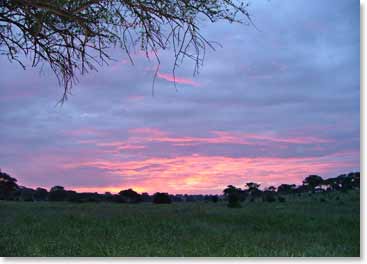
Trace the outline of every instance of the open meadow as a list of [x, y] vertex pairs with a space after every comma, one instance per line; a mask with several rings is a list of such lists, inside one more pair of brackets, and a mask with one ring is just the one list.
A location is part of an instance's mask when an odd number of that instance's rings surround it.
[[360, 257], [360, 209], [359, 192], [333, 194], [321, 194], [286, 197], [286, 202], [265, 202], [259, 201], [242, 203], [242, 208], [228, 208], [225, 202], [187, 202], [157, 205], [149, 203], [131, 204], [101, 203], [34, 202], [22, 202], [0, 201], [0, 256], [178, 256], [218, 256], [222, 257], [245, 256], [323, 256], [345, 256]]

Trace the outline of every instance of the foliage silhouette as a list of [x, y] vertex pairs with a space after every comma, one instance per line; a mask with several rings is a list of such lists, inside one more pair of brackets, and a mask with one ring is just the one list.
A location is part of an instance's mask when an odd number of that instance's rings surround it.
[[42, 188], [37, 188], [35, 191], [34, 196], [34, 200], [37, 201], [46, 201], [48, 198], [48, 191], [46, 189]]
[[[43, 188], [38, 188], [35, 190], [22, 186], [17, 186], [17, 180], [6, 173], [0, 171], [0, 200], [40, 201], [65, 201], [82, 203], [83, 202], [105, 202], [128, 203], [146, 202], [161, 203], [184, 202], [209, 201], [218, 202], [225, 199], [228, 203], [228, 207], [235, 208], [241, 207], [241, 202], [245, 201], [248, 196], [250, 197], [249, 201], [252, 202], [261, 197], [263, 202], [273, 202], [277, 200], [284, 203], [287, 195], [306, 196], [312, 197], [314, 192], [321, 192], [324, 196], [320, 199], [318, 198], [321, 202], [326, 201], [325, 196], [327, 192], [347, 192], [350, 190], [359, 190], [360, 186], [360, 172], [352, 172], [348, 174], [342, 174], [333, 178], [324, 179], [317, 175], [311, 175], [305, 178], [302, 185], [297, 186], [294, 184], [280, 184], [277, 188], [273, 186], [269, 186], [263, 191], [259, 190], [260, 184], [250, 182], [246, 184], [246, 189], [238, 188], [232, 185], [228, 185], [223, 191], [223, 196], [213, 195], [194, 195], [182, 194], [171, 195], [167, 193], [156, 193], [152, 196], [147, 193], [140, 194], [132, 189], [123, 190], [116, 194], [112, 194], [108, 192], [104, 194], [84, 192], [83, 194], [72, 190], [66, 190], [61, 186], [55, 186], [50, 189], [50, 192]], [[339, 200], [339, 196], [336, 196], [335, 200]]]
[[[134, 1], [120, 0], [61, 0], [57, 1], [39, 0], [13, 0], [0, 2], [0, 54], [6, 55], [10, 61], [16, 61], [25, 69], [24, 58], [32, 58], [31, 66], [35, 67], [41, 64], [48, 64], [64, 89], [63, 100], [67, 98], [73, 83], [77, 80], [77, 74], [84, 74], [91, 70], [96, 70], [97, 66], [107, 64], [111, 59], [111, 48], [118, 47], [128, 56], [133, 64], [131, 52], [139, 49], [148, 58], [153, 57], [160, 66], [159, 51], [170, 49], [174, 52], [173, 76], [176, 68], [186, 59], [194, 60], [194, 74], [198, 73], [199, 69], [203, 62], [207, 48], [214, 49], [217, 43], [208, 41], [202, 34], [199, 23], [204, 18], [213, 23], [221, 21], [232, 23], [252, 24], [247, 4], [241, 1], [225, 0], [218, 0], [208, 1], [204, 0], [150, 1], [138, 0]], [[158, 73], [159, 67], [156, 68], [155, 77]]]
[[228, 185], [226, 189], [223, 190], [224, 196], [227, 198], [228, 202], [227, 206], [231, 208], [240, 208], [241, 206], [240, 199], [241, 193], [241, 189], [236, 187], [232, 185]]
[[131, 189], [126, 189], [128, 190], [123, 190], [119, 192], [119, 194], [124, 201], [128, 203], [136, 203], [141, 202], [142, 199], [140, 194]]
[[168, 193], [164, 193], [158, 192], [154, 194], [153, 199], [153, 203], [158, 204], [170, 204], [172, 202], [170, 197]]
[[265, 202], [275, 202], [276, 200], [276, 193], [273, 191], [269, 191], [267, 190], [263, 192], [262, 196], [262, 200]]
[[18, 190], [17, 180], [6, 173], [0, 170], [0, 200], [8, 200], [13, 198], [13, 196], [14, 192]]
[[320, 186], [323, 182], [323, 178], [317, 175], [310, 175], [303, 180], [303, 185], [308, 187], [313, 191], [314, 191], [316, 187]]
[[48, 197], [49, 201], [65, 201], [67, 197], [67, 193], [64, 188], [65, 187], [59, 186], [55, 186], [50, 189], [49, 195]]

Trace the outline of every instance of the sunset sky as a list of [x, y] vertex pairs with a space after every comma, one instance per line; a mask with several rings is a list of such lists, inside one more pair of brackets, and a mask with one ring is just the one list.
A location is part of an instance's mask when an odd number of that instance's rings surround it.
[[80, 191], [117, 192], [126, 188], [149, 192], [164, 191], [172, 193], [220, 193], [229, 183], [242, 188], [247, 181], [260, 182], [262, 187], [284, 183], [300, 184], [305, 176], [313, 174], [329, 177], [352, 171], [360, 171], [360, 116], [359, 1], [343, 0], [334, 1], [282, 0], [258, 0], [251, 3], [249, 10], [257, 27], [222, 23], [214, 24], [202, 23], [202, 32], [208, 39], [220, 42], [223, 47], [208, 53], [199, 76], [193, 77], [193, 65], [189, 60], [177, 70], [177, 88], [173, 87], [171, 68], [173, 63], [172, 52], [160, 53], [162, 63], [156, 80], [154, 96], [152, 96], [152, 84], [155, 67], [154, 61], [147, 61], [141, 53], [133, 54], [135, 65], [130, 64], [126, 55], [115, 50], [111, 53], [116, 60], [109, 65], [80, 78], [80, 82], [73, 87], [73, 95], [61, 106], [56, 104], [64, 92], [46, 66], [41, 74], [37, 68], [24, 70], [15, 63], [9, 63], [6, 57], [0, 55], [0, 169], [18, 179], [18, 184], [31, 187], [60, 185]]

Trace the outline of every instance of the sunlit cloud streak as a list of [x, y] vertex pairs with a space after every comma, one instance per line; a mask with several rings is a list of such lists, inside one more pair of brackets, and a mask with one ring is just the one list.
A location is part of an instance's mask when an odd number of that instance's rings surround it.
[[[101, 169], [109, 174], [121, 179], [122, 185], [108, 188], [109, 192], [110, 191], [115, 192], [124, 188], [128, 188], [132, 187], [138, 190], [152, 193], [158, 191], [168, 191], [172, 193], [220, 193], [226, 185], [233, 184], [240, 186], [244, 186], [246, 182], [253, 181], [260, 183], [265, 187], [272, 185], [276, 186], [282, 183], [291, 183], [300, 184], [305, 175], [312, 174], [313, 171], [317, 171], [322, 174], [333, 169], [337, 166], [340, 168], [347, 168], [353, 165], [353, 162], [348, 161], [338, 162], [332, 160], [334, 156], [345, 155], [345, 153], [324, 157], [322, 159], [314, 158], [289, 158], [285, 159], [273, 158], [246, 158], [210, 157], [197, 155], [185, 156], [174, 158], [153, 158], [145, 160], [137, 161], [118, 162], [114, 161], [93, 161], [82, 163], [67, 164], [68, 169], [83, 167], [88, 168], [96, 168]], [[107, 189], [107, 188], [89, 187], [81, 190], [98, 191], [102, 191]]]
[[161, 79], [166, 80], [166, 81], [175, 83], [180, 84], [184, 84], [196, 87], [200, 86], [200, 84], [199, 83], [187, 78], [180, 77], [165, 73], [162, 73], [158, 72], [157, 75], [158, 78]]

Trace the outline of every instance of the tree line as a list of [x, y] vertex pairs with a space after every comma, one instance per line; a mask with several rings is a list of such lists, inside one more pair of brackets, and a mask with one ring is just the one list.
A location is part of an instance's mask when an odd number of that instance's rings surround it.
[[129, 203], [150, 202], [160, 204], [165, 204], [174, 202], [193, 201], [208, 201], [217, 202], [220, 200], [227, 200], [229, 207], [241, 207], [241, 202], [248, 200], [251, 202], [260, 199], [265, 202], [285, 202], [285, 195], [292, 194], [310, 193], [340, 191], [345, 192], [351, 190], [360, 188], [360, 172], [352, 172], [348, 174], [342, 174], [336, 177], [324, 179], [320, 176], [316, 175], [310, 175], [305, 178], [301, 185], [289, 184], [281, 184], [277, 187], [273, 186], [266, 187], [261, 191], [260, 184], [253, 182], [246, 183], [243, 189], [230, 185], [223, 190], [223, 195], [198, 195], [178, 194], [174, 195], [164, 192], [158, 192], [152, 195], [145, 192], [140, 194], [132, 189], [121, 190], [119, 193], [115, 194], [108, 192], [101, 194], [94, 192], [77, 192], [73, 190], [67, 190], [62, 186], [55, 186], [48, 190], [40, 187], [35, 189], [17, 185], [17, 180], [6, 173], [0, 170], [0, 200], [27, 201], [64, 201], [81, 203], [84, 202], [104, 202]]
[[244, 189], [238, 188], [232, 185], [228, 185], [223, 191], [225, 199], [228, 200], [228, 206], [234, 208], [241, 207], [241, 202], [247, 199], [252, 202], [259, 198], [266, 202], [274, 202], [277, 200], [280, 202], [285, 202], [285, 195], [294, 194], [310, 193], [331, 192], [336, 191], [347, 192], [347, 191], [360, 188], [360, 172], [353, 172], [346, 174], [342, 174], [336, 177], [324, 179], [318, 175], [308, 175], [303, 181], [301, 185], [289, 184], [281, 184], [277, 187], [273, 186], [269, 186], [263, 190], [260, 189], [260, 184], [253, 182], [247, 182]]

